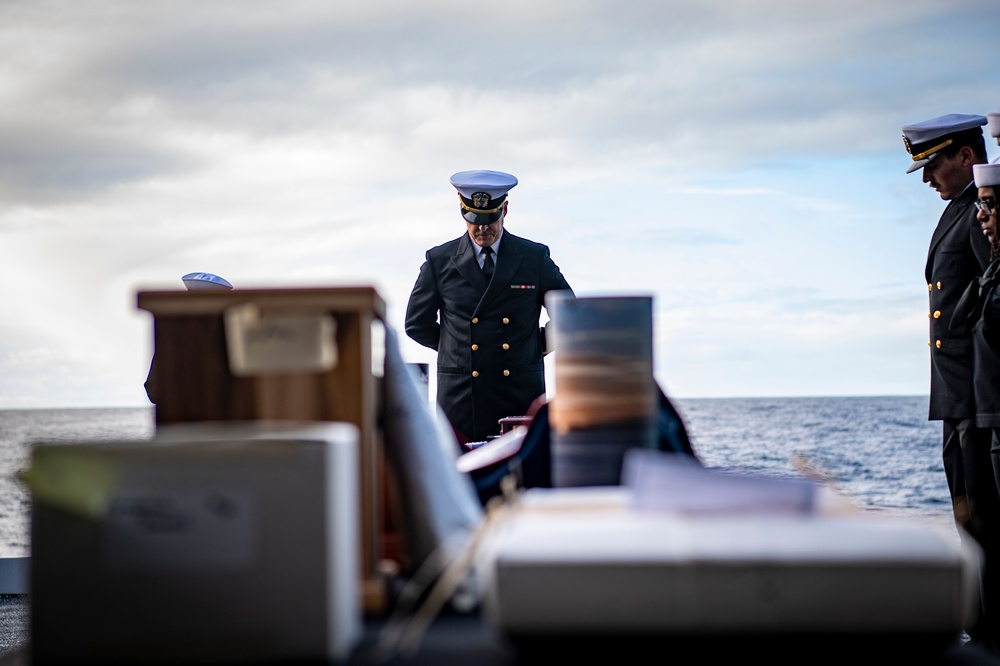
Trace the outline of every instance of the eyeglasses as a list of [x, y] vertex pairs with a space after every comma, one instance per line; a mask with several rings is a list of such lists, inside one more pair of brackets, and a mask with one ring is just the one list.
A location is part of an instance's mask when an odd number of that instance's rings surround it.
[[992, 215], [997, 209], [996, 199], [984, 199], [973, 202], [978, 211], [983, 212], [988, 215]]

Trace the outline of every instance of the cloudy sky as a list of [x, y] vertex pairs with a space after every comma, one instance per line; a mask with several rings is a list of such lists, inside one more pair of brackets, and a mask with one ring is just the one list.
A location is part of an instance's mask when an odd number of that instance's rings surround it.
[[[468, 168], [509, 171], [521, 180], [510, 199], [508, 230], [550, 245], [553, 257], [580, 296], [649, 294], [654, 297], [656, 377], [673, 397], [927, 394], [928, 370], [925, 264], [929, 236], [945, 204], [915, 175], [907, 176], [900, 126], [951, 112], [985, 114], [1000, 105], [1000, 5], [992, 0], [754, 0], [509, 0], [501, 5], [452, 0], [160, 2], [0, 0], [0, 404], [0, 408], [145, 405], [144, 381], [152, 348], [152, 318], [134, 305], [140, 289], [182, 289], [181, 275], [198, 270], [220, 274], [238, 287], [374, 285], [388, 304], [389, 324], [401, 331], [405, 303], [426, 249], [464, 233], [449, 175]], [[406, 360], [433, 364], [434, 353], [403, 339]]]

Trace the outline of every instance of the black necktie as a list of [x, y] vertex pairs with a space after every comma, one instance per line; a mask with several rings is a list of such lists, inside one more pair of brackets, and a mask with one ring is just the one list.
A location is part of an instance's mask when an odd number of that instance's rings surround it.
[[484, 260], [482, 269], [488, 283], [491, 279], [494, 271], [495, 265], [492, 254], [493, 254], [492, 248], [487, 246], [488, 247], [483, 248], [482, 253], [484, 256]]

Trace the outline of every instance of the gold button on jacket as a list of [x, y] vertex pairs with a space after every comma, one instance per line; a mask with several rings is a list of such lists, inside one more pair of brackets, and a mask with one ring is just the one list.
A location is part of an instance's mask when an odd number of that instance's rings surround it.
[[934, 318], [936, 319], [941, 317], [941, 312], [940, 310], [936, 310], [933, 315]]
[[508, 317], [504, 317], [502, 320], [503, 324], [509, 324], [510, 321]]
[[506, 377], [510, 375], [510, 371], [506, 369], [503, 371], [503, 375]]
[[477, 371], [473, 371], [472, 373], [472, 377], [474, 377], [474, 378], [479, 376], [479, 372]]
[[473, 344], [471, 347], [472, 351], [477, 351], [479, 347], [478, 346], [477, 344]]
[[508, 343], [503, 343], [502, 348], [504, 350], [509, 350], [510, 346]]

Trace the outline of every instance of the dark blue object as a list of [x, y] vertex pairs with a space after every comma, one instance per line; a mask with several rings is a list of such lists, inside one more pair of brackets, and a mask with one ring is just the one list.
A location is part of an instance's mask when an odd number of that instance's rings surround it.
[[[510, 473], [518, 477], [520, 487], [528, 488], [537, 487], [552, 488], [551, 459], [551, 429], [548, 417], [548, 403], [541, 406], [533, 418], [520, 448], [517, 453], [509, 458], [471, 473], [481, 502], [485, 504], [491, 497], [501, 494], [500, 480]], [[659, 398], [658, 437], [657, 446], [659, 450], [691, 456], [700, 463], [688, 435], [686, 427], [680, 414], [664, 392], [658, 386]]]

